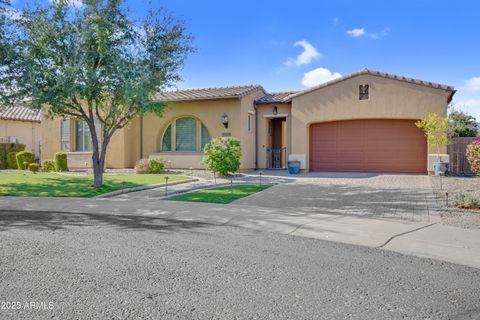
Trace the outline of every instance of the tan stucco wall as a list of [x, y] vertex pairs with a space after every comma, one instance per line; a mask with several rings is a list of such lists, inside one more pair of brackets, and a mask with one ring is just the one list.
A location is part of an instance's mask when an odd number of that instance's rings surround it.
[[[130, 160], [129, 152], [133, 152], [127, 147], [125, 147], [125, 132], [128, 131], [128, 127], [117, 131], [112, 137], [108, 148], [106, 160], [106, 168], [124, 168], [133, 166]], [[41, 127], [43, 133], [41, 142], [42, 148], [42, 155], [41, 160], [49, 159], [53, 159], [56, 152], [60, 151], [60, 126], [61, 120], [60, 118], [50, 119], [43, 115]], [[75, 121], [71, 119], [70, 130], [70, 151], [67, 152], [69, 169], [83, 169], [87, 167], [91, 167], [91, 152], [75, 152]]]
[[41, 141], [42, 137], [41, 124], [38, 122], [23, 121], [5, 120], [0, 119], [0, 141], [8, 141], [8, 137], [12, 137], [18, 140], [18, 142], [26, 145], [26, 150], [34, 152], [36, 156], [40, 158], [41, 154]]
[[276, 104], [257, 104], [258, 120], [258, 168], [264, 169], [266, 166], [266, 149], [271, 143], [271, 137], [268, 133], [268, 121], [273, 115], [272, 111], [276, 105], [278, 113], [280, 115], [286, 114], [286, 129], [285, 127], [286, 141], [287, 155], [291, 153], [292, 144], [291, 135], [291, 103], [278, 103]]
[[[442, 116], [446, 116], [449, 93], [444, 90], [436, 89], [396, 80], [369, 75], [360, 75], [332, 85], [324, 87], [294, 98], [292, 102], [292, 130], [291, 137], [293, 142], [291, 154], [305, 155], [305, 167], [308, 171], [309, 163], [309, 124], [320, 122], [357, 119], [422, 119], [430, 112], [434, 112]], [[358, 100], [358, 86], [366, 83], [369, 87], [369, 100]], [[437, 153], [430, 146], [428, 153]], [[446, 149], [441, 151], [446, 152]]]
[[[203, 123], [207, 128], [212, 139], [216, 137], [220, 137], [225, 133], [230, 133], [232, 137], [240, 138], [242, 150], [241, 170], [251, 169], [255, 167], [255, 126], [251, 132], [248, 131], [248, 112], [254, 112], [254, 100], [265, 93], [259, 92], [246, 96], [240, 99], [182, 102], [170, 103], [161, 118], [153, 114], [148, 114], [144, 116], [144, 137], [143, 142], [144, 158], [149, 157], [162, 158], [167, 161], [172, 168], [205, 168], [201, 162], [204, 156], [203, 152], [160, 152], [160, 147], [162, 135], [164, 131], [172, 121], [180, 117], [187, 116], [193, 116]], [[226, 129], [220, 120], [225, 111], [228, 115], [229, 119], [229, 125]]]
[[[210, 134], [211, 138], [220, 137], [224, 133], [230, 133], [232, 137], [241, 138], [241, 126], [239, 121], [241, 113], [241, 101], [237, 99], [230, 99], [226, 100], [198, 101], [172, 103], [168, 105], [162, 117], [156, 115], [151, 113], [144, 116], [143, 125], [143, 157], [147, 158], [154, 155], [157, 158], [162, 158], [170, 162], [172, 168], [205, 168], [201, 163], [203, 156], [203, 152], [160, 152], [161, 139], [164, 131], [172, 121], [178, 118], [187, 116], [194, 117], [203, 122]], [[229, 119], [229, 124], [228, 129], [224, 127], [221, 121], [221, 117], [225, 111], [228, 115]], [[197, 127], [197, 137], [199, 132]]]

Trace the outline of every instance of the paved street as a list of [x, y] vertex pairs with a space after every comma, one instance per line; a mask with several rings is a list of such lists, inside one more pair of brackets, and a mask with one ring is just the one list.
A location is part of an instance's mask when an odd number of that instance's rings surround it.
[[480, 270], [438, 261], [413, 257], [381, 250], [273, 233], [261, 233], [244, 228], [205, 225], [199, 222], [178, 221], [134, 215], [19, 213], [9, 214], [4, 212], [0, 214], [1, 253], [0, 294], [2, 301], [38, 301], [53, 302], [54, 310], [0, 310], [0, 319], [263, 319], [478, 319], [480, 315]]

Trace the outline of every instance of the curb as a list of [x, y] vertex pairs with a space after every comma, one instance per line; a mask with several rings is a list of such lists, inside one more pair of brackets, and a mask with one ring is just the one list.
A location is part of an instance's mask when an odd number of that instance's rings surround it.
[[[118, 190], [103, 194], [93, 197], [94, 198], [109, 198], [124, 194], [141, 191], [153, 189], [166, 186], [164, 182], [163, 184], [158, 184], [145, 186], [130, 188]], [[177, 181], [169, 183], [166, 183], [167, 187], [172, 186], [189, 183], [199, 181], [199, 179], [194, 178], [196, 179], [190, 179]]]

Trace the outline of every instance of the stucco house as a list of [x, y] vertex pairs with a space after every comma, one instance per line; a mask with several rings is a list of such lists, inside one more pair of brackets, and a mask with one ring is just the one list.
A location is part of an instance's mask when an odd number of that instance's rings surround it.
[[32, 151], [39, 159], [41, 156], [41, 114], [39, 111], [33, 110], [27, 107], [19, 106], [12, 106], [0, 111], [0, 142], [11, 143], [21, 143], [26, 145], [25, 150]]
[[[430, 111], [446, 117], [447, 107], [455, 92], [453, 87], [370, 70], [363, 70], [299, 92], [267, 93], [260, 85], [168, 91], [160, 94], [155, 98], [168, 104], [163, 117], [148, 114], [137, 118], [127, 127], [116, 133], [111, 140], [106, 161], [107, 168], [130, 168], [141, 158], [162, 157], [171, 168], [202, 168], [203, 148], [213, 137], [232, 136], [240, 139], [242, 148], [241, 170], [248, 170], [258, 168], [284, 168], [288, 160], [299, 160], [303, 169], [308, 171], [348, 171], [425, 173], [431, 169], [434, 150], [428, 146], [422, 131], [415, 126], [415, 121], [425, 117]], [[68, 152], [69, 164], [72, 168], [90, 166], [91, 146], [87, 128], [81, 121], [56, 119], [42, 121], [43, 135], [43, 158], [52, 158], [55, 152], [61, 150]]]

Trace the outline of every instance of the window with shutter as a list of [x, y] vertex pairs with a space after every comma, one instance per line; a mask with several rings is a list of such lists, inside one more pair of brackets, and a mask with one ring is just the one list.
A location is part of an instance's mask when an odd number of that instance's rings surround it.
[[196, 118], [180, 118], [176, 120], [175, 127], [175, 147], [176, 151], [192, 152], [196, 151]]
[[201, 150], [203, 151], [206, 144], [210, 142], [211, 138], [210, 134], [209, 134], [208, 130], [202, 122], [201, 127]]
[[70, 151], [70, 119], [63, 119], [61, 120], [60, 133], [60, 150], [63, 151]]
[[76, 123], [76, 151], [81, 152], [87, 152], [92, 151], [92, 144], [91, 140], [90, 131], [86, 122], [81, 120], [77, 120]]
[[170, 124], [165, 131], [162, 138], [161, 151], [165, 152], [169, 152], [172, 151], [172, 125]]

